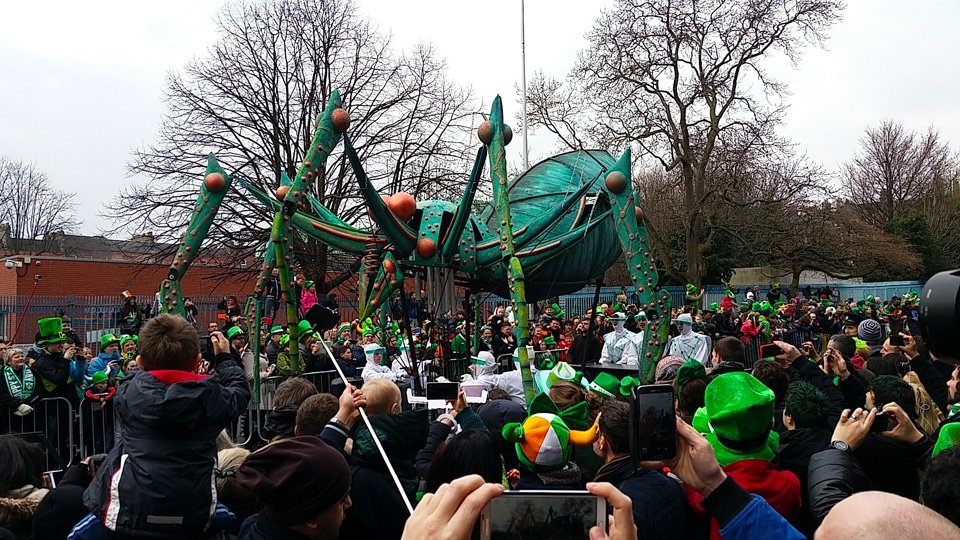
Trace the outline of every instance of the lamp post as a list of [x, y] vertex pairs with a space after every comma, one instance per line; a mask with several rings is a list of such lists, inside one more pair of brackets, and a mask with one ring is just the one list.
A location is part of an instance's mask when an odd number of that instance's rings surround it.
[[525, 59], [525, 0], [521, 0], [521, 46], [522, 68], [522, 108], [523, 130], [523, 157], [524, 171], [529, 170], [528, 147], [527, 110], [526, 82]]

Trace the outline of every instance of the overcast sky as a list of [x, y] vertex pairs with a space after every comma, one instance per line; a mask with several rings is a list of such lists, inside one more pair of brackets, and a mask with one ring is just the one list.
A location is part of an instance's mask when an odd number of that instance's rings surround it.
[[[87, 2], [34, 0], [27, 2], [4, 1], [0, 7], [0, 155], [32, 162], [47, 172], [54, 186], [76, 192], [83, 232], [94, 233], [108, 225], [98, 217], [103, 205], [124, 183], [145, 180], [127, 177], [125, 166], [132, 149], [152, 142], [164, 110], [162, 95], [164, 75], [203, 53], [215, 39], [213, 17], [224, 2], [217, 0], [167, 0], [160, 2], [93, 0]], [[960, 101], [957, 90], [960, 79], [960, 37], [954, 22], [960, 19], [960, 3], [952, 1], [850, 0], [842, 22], [832, 29], [825, 51], [809, 47], [797, 68], [778, 63], [774, 72], [793, 92], [784, 132], [815, 160], [832, 170], [851, 156], [865, 127], [891, 117], [916, 130], [934, 124], [954, 148], [960, 148]], [[447, 60], [454, 80], [471, 87], [487, 106], [497, 93], [503, 94], [509, 119], [520, 109], [514, 87], [521, 82], [520, 45], [520, 5], [518, 0], [489, 0], [479, 3], [432, 0], [357, 0], [361, 12], [393, 35], [396, 49], [408, 48], [420, 41], [431, 41]], [[557, 77], [565, 76], [585, 43], [584, 37], [605, 2], [526, 0], [527, 76], [541, 70]], [[543, 136], [532, 138], [531, 162], [547, 156], [556, 148]], [[520, 145], [513, 143], [511, 159], [520, 160]]]

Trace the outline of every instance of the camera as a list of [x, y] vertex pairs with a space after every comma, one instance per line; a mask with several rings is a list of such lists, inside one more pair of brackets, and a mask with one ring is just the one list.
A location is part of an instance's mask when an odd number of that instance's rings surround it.
[[945, 360], [955, 364], [960, 363], [960, 340], [956, 339], [958, 325], [960, 325], [960, 276], [960, 269], [937, 273], [925, 283], [920, 297], [919, 320], [920, 333], [927, 347], [938, 359]]

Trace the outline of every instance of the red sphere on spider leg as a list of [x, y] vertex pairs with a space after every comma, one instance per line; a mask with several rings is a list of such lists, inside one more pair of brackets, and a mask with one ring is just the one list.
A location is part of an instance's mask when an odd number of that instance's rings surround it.
[[419, 256], [423, 258], [429, 258], [434, 256], [436, 252], [437, 246], [435, 241], [429, 238], [421, 238], [417, 243], [416, 249]]
[[383, 261], [383, 267], [385, 272], [392, 275], [396, 271], [396, 266], [393, 260], [387, 259]]
[[639, 206], [635, 206], [634, 211], [635, 209], [635, 213], [636, 219], [638, 224], [642, 224], [642, 223], [644, 219], [644, 215], [642, 210]]
[[627, 180], [625, 175], [621, 172], [616, 170], [608, 173], [605, 179], [605, 187], [611, 192], [615, 194], [619, 194], [623, 193], [627, 186]]
[[337, 132], [342, 134], [346, 132], [350, 125], [351, 121], [349, 113], [344, 108], [336, 108], [331, 115], [331, 120], [334, 128]]
[[416, 201], [410, 194], [400, 191], [390, 196], [387, 202], [387, 205], [391, 212], [403, 221], [410, 219], [416, 213]]
[[493, 134], [493, 128], [492, 123], [489, 119], [480, 124], [477, 129], [477, 135], [479, 139], [484, 145], [488, 145], [492, 142]]
[[222, 174], [218, 172], [214, 172], [205, 176], [203, 183], [205, 188], [212, 193], [220, 193], [226, 188], [226, 180]]
[[289, 191], [289, 185], [281, 185], [276, 188], [275, 193], [277, 200], [284, 200]]

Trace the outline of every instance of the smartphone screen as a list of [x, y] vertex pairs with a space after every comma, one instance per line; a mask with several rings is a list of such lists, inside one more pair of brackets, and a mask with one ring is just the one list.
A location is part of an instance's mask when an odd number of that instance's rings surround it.
[[456, 400], [459, 392], [459, 383], [453, 382], [428, 382], [426, 391], [427, 399], [432, 400]]
[[775, 344], [767, 344], [761, 345], [760, 350], [760, 358], [769, 358], [777, 356], [783, 354], [784, 352], [781, 347]]
[[588, 537], [590, 528], [598, 525], [606, 532], [606, 500], [584, 491], [508, 491], [490, 501], [481, 518], [481, 539], [512, 540], [516, 539], [531, 540], [582, 540]]
[[895, 346], [903, 346], [904, 342], [903, 337], [899, 335], [903, 330], [903, 321], [898, 319], [889, 321], [890, 331], [890, 345]]
[[674, 391], [672, 385], [644, 385], [634, 388], [631, 403], [631, 414], [630, 427], [633, 432], [631, 439], [631, 454], [636, 461], [657, 461], [671, 459], [676, 456], [676, 417], [674, 405]]

